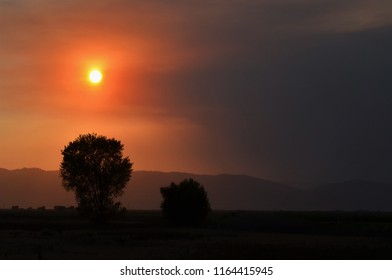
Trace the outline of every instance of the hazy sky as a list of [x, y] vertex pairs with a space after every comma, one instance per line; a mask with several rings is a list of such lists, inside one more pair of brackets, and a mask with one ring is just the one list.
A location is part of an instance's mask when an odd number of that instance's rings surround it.
[[[121, 140], [136, 170], [185, 171], [199, 173], [243, 173], [280, 181], [333, 181], [356, 178], [392, 181], [392, 0], [202, 0], [198, 1], [160, 0], [69, 1], [63, 0], [0, 0], [0, 168], [39, 167], [45, 169], [58, 169], [61, 159], [60, 149], [80, 134], [94, 132]], [[86, 81], [87, 70], [92, 66], [101, 67], [104, 76], [103, 84], [94, 87]]]

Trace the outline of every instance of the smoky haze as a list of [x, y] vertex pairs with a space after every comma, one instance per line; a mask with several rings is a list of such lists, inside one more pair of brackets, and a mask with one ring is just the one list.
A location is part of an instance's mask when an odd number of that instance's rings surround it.
[[[392, 182], [392, 131], [390, 127], [392, 101], [390, 75], [392, 40], [392, 1], [326, 0], [202, 1], [181, 3], [177, 1], [117, 1], [106, 2], [86, 1], [82, 3], [58, 1], [44, 3], [33, 1], [0, 1], [0, 85], [2, 137], [0, 141], [2, 155], [0, 166], [11, 169], [29, 166], [53, 170], [58, 168], [61, 148], [81, 133], [95, 132], [121, 140], [136, 168], [144, 170], [183, 171], [202, 174], [239, 173], [288, 183], [333, 182], [356, 179]], [[85, 61], [97, 57], [106, 59], [107, 69], [102, 94], [88, 95], [78, 76]], [[25, 143], [26, 138], [21, 135], [29, 135], [29, 145]]]

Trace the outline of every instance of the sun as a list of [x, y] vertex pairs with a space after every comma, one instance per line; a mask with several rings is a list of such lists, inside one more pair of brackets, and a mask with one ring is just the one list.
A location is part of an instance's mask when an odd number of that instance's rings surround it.
[[90, 82], [94, 84], [99, 84], [102, 80], [102, 76], [103, 78], [101, 71], [97, 69], [95, 69], [89, 72], [89, 78]]

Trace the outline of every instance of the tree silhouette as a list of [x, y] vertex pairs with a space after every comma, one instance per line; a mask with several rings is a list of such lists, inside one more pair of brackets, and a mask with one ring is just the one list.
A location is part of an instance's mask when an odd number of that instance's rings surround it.
[[60, 169], [63, 187], [68, 191], [74, 191], [79, 210], [83, 215], [87, 216], [98, 223], [103, 223], [107, 221], [108, 217], [116, 211], [120, 207], [120, 203], [113, 200], [122, 195], [125, 187], [131, 176], [132, 170], [132, 164], [127, 156], [124, 158], [122, 154], [123, 146], [120, 141], [113, 139], [109, 139], [104, 136], [98, 136], [94, 134], [81, 135], [71, 142], [61, 151], [63, 158]]
[[202, 185], [198, 182], [190, 178], [184, 180], [178, 184], [173, 183], [169, 186], [163, 187], [160, 190], [163, 200], [161, 207], [163, 215], [168, 218], [168, 220], [174, 224], [183, 225], [196, 224], [203, 220], [211, 210], [207, 194]]

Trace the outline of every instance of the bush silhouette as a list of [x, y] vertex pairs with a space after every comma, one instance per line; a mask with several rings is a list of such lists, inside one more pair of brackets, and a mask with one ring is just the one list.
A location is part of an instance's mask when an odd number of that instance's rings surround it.
[[173, 183], [169, 186], [163, 187], [160, 190], [163, 200], [161, 207], [163, 215], [173, 224], [184, 225], [196, 224], [203, 220], [211, 210], [207, 194], [202, 185], [193, 179], [186, 179], [178, 184]]
[[79, 210], [83, 215], [88, 217], [98, 223], [104, 223], [113, 214], [120, 209], [120, 203], [114, 201], [116, 197], [121, 196], [131, 176], [132, 170], [132, 164], [127, 156], [124, 158], [122, 154], [123, 146], [120, 141], [113, 139], [109, 139], [104, 136], [98, 136], [95, 134], [85, 134], [80, 136], [66, 146], [62, 152], [63, 158], [60, 169], [63, 187], [68, 191], [74, 191]]

